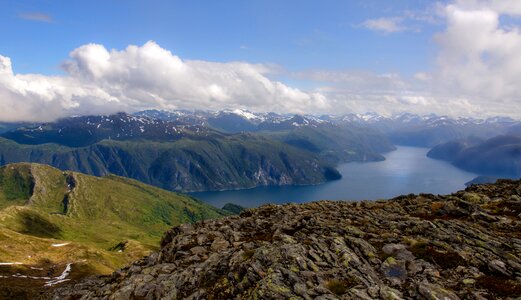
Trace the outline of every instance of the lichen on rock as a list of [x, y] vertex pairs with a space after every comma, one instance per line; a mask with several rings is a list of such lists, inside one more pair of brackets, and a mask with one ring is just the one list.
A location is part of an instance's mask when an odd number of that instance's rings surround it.
[[87, 279], [82, 282], [57, 288], [48, 297], [56, 299], [118, 299], [262, 299], [512, 299], [521, 296], [521, 181], [504, 180], [495, 184], [475, 185], [449, 196], [429, 195], [407, 195], [385, 201], [343, 202], [323, 201], [303, 204], [269, 205], [244, 211], [238, 216], [175, 227], [164, 235], [160, 251], [106, 277]]

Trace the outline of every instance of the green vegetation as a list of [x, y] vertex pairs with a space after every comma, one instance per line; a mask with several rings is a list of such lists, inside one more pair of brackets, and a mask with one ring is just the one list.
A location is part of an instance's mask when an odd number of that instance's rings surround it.
[[140, 257], [157, 248], [162, 234], [172, 226], [205, 219], [222, 217], [231, 213], [214, 208], [191, 197], [167, 191], [132, 180], [112, 175], [101, 178], [74, 172], [64, 172], [45, 165], [21, 163], [8, 165], [0, 168], [0, 262], [21, 262], [26, 264], [41, 265], [43, 261], [50, 261], [56, 264], [77, 261], [81, 261], [96, 273], [104, 273]]
[[197, 137], [185, 137], [174, 141], [160, 142], [145, 140], [119, 141], [105, 140], [86, 147], [74, 148], [52, 144], [28, 145], [20, 144], [0, 137], [0, 158], [5, 163], [9, 163], [25, 161], [42, 163], [51, 165], [62, 170], [72, 170], [98, 176], [113, 174], [131, 178], [169, 190], [196, 191], [247, 188], [263, 185], [315, 184], [340, 177], [339, 173], [329, 164], [323, 162], [313, 153], [292, 146], [280, 141], [252, 134], [223, 135], [217, 134], [211, 136]]
[[462, 169], [480, 174], [505, 178], [517, 178], [521, 177], [521, 136], [517, 135], [500, 135], [484, 141], [474, 138], [465, 139], [453, 141], [438, 145], [430, 150], [426, 155], [432, 158], [449, 161], [455, 166]]
[[0, 209], [8, 205], [15, 203], [20, 203], [28, 199], [32, 195], [34, 184], [29, 168], [26, 165], [25, 167], [15, 168], [2, 168], [0, 171]]
[[380, 153], [395, 150], [395, 147], [381, 134], [371, 129], [352, 126], [332, 126], [310, 127], [307, 126], [285, 131], [263, 132], [265, 136], [279, 140], [289, 145], [317, 154], [324, 160], [330, 163], [335, 164], [340, 162], [361, 161], [374, 161], [383, 160], [384, 158]]
[[240, 214], [243, 210], [244, 212], [245, 208], [239, 205], [232, 203], [227, 203], [221, 208], [224, 210], [229, 212], [233, 214]]

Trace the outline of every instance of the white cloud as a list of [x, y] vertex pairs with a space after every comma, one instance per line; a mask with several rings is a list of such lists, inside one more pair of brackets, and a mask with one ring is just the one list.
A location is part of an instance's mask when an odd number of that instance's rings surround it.
[[408, 28], [402, 24], [404, 18], [398, 17], [394, 17], [390, 18], [385, 18], [369, 19], [363, 22], [361, 26], [374, 31], [380, 31], [388, 33], [393, 33], [407, 30]]
[[520, 115], [521, 99], [521, 89], [519, 84], [521, 76], [521, 30], [516, 26], [506, 28], [502, 26], [500, 16], [505, 15], [516, 16], [521, 15], [521, 1], [485, 1], [463, 0], [447, 6], [445, 10], [447, 26], [445, 31], [436, 37], [440, 50], [438, 57], [438, 68], [436, 77], [439, 90], [466, 97], [475, 106], [482, 106], [484, 111], [491, 110], [500, 113]]
[[434, 18], [426, 18], [424, 14], [416, 12], [405, 12], [402, 17], [369, 20], [374, 22], [369, 24], [376, 30], [391, 32], [407, 30], [405, 26], [415, 25], [413, 21], [436, 25], [445, 24], [445, 28], [433, 38], [439, 47], [434, 70], [418, 72], [410, 79], [402, 78], [396, 74], [392, 80], [385, 80], [381, 75], [366, 73], [341, 72], [329, 80], [333, 85], [326, 94], [329, 98], [342, 99], [353, 109], [360, 110], [367, 109], [381, 112], [397, 110], [406, 110], [418, 112], [429, 110], [437, 113], [459, 115], [508, 115], [521, 118], [521, 89], [519, 84], [521, 76], [521, 29], [518, 21], [521, 14], [521, 0], [456, 0], [443, 5], [439, 3], [426, 7]]
[[[521, 76], [521, 29], [512, 22], [506, 25], [504, 16], [521, 16], [521, 1], [489, 0], [454, 0], [451, 4], [431, 6], [436, 15], [435, 20], [424, 19], [423, 15], [410, 13], [403, 18], [377, 19], [366, 25], [385, 32], [405, 31], [404, 24], [411, 26], [410, 19], [436, 23], [441, 19], [447, 26], [434, 38], [438, 47], [437, 64], [432, 70], [423, 70], [407, 78], [397, 73], [379, 74], [367, 71], [345, 71], [315, 70], [289, 73], [279, 66], [238, 62], [221, 63], [182, 59], [153, 42], [140, 46], [129, 46], [123, 50], [108, 50], [103, 45], [90, 44], [79, 47], [70, 53], [70, 59], [63, 63], [64, 76], [47, 76], [35, 74], [13, 74], [10, 58], [0, 56], [0, 121], [16, 121], [21, 120], [44, 121], [74, 114], [97, 114], [153, 108], [172, 109], [202, 109], [245, 108], [255, 111], [275, 111], [301, 113], [337, 113], [374, 111], [386, 114], [404, 111], [456, 115], [508, 115], [521, 118], [521, 89], [519, 83]], [[277, 76], [288, 76], [293, 79], [304, 80], [317, 89], [306, 91], [294, 88], [272, 78]]]
[[4, 107], [0, 112], [0, 120], [5, 121], [27, 120], [36, 121], [45, 121], [73, 114], [88, 114], [109, 113], [123, 110], [132, 111], [149, 108], [175, 109], [179, 108], [198, 109], [217, 109], [242, 107], [262, 111], [283, 111], [301, 113], [312, 110], [321, 111], [329, 109], [327, 99], [317, 92], [308, 93], [267, 78], [271, 71], [269, 65], [251, 64], [240, 62], [220, 63], [190, 60], [183, 60], [153, 42], [148, 42], [142, 46], [128, 46], [124, 51], [108, 50], [101, 45], [90, 44], [79, 47], [70, 53], [70, 59], [62, 64], [67, 76], [48, 76], [28, 74], [13, 74], [10, 58], [0, 56], [0, 98]]
[[371, 111], [386, 115], [407, 111], [425, 114], [435, 112], [442, 112], [446, 111], [442, 105], [438, 105], [438, 100], [429, 92], [425, 88], [422, 81], [415, 81], [404, 78], [396, 73], [378, 74], [366, 71], [334, 71], [323, 70], [319, 71], [308, 71], [291, 74], [296, 78], [315, 81], [324, 84], [318, 91], [326, 96], [331, 106], [335, 109], [333, 113], [344, 113], [351, 112], [362, 113]]
[[500, 14], [517, 15], [521, 15], [521, 1], [515, 0], [458, 0], [453, 4], [464, 10], [481, 10], [483, 9], [488, 10], [492, 10]]
[[427, 81], [431, 79], [431, 75], [425, 72], [418, 72], [413, 75], [414, 79], [422, 81]]

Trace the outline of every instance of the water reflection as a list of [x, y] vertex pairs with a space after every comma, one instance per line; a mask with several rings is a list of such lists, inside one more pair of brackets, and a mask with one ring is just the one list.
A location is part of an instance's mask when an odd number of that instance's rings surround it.
[[325, 199], [332, 200], [355, 200], [388, 198], [403, 194], [416, 193], [423, 193], [446, 194], [464, 188], [464, 183], [471, 180], [478, 175], [460, 170], [445, 162], [426, 158], [427, 148], [406, 147], [398, 147], [398, 149], [386, 155], [386, 160], [382, 162], [358, 163], [351, 163], [340, 165], [338, 169], [343, 175], [343, 179], [315, 186], [262, 187], [244, 190], [193, 193], [192, 195], [217, 207], [221, 207], [226, 203], [231, 202], [247, 207], [253, 207], [268, 203], [306, 202]]

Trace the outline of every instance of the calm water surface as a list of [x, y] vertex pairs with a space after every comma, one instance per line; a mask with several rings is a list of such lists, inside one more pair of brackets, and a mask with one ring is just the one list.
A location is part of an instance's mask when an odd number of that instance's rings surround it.
[[386, 154], [386, 160], [381, 162], [353, 163], [342, 164], [338, 168], [342, 175], [342, 179], [315, 186], [262, 187], [244, 190], [192, 193], [192, 195], [215, 206], [220, 207], [229, 202], [238, 204], [245, 207], [255, 207], [267, 203], [306, 202], [320, 200], [370, 200], [393, 197], [404, 194], [419, 193], [447, 194], [465, 188], [464, 184], [478, 175], [460, 170], [445, 162], [428, 158], [426, 154], [429, 150], [428, 148], [406, 147], [399, 147], [396, 151]]

